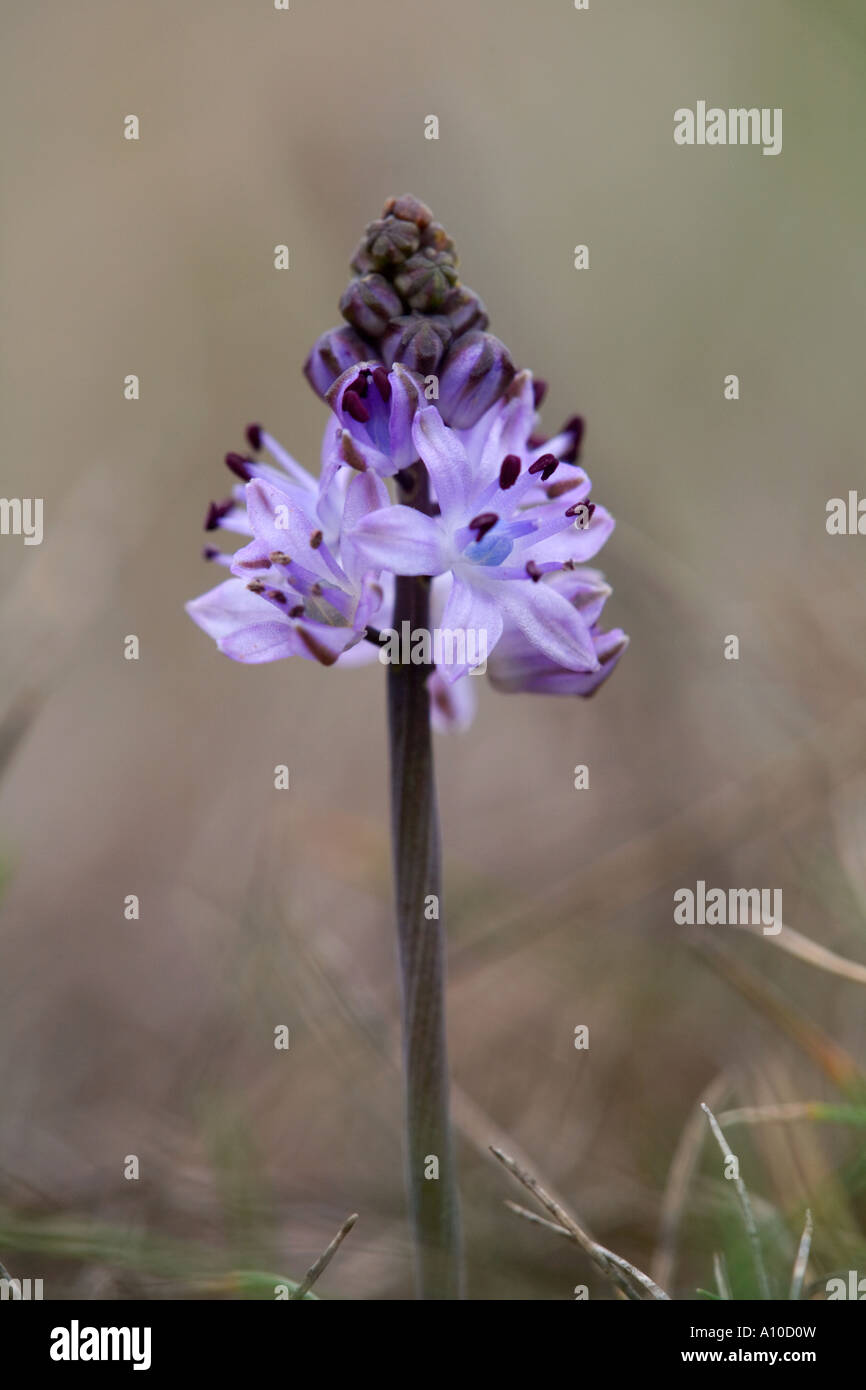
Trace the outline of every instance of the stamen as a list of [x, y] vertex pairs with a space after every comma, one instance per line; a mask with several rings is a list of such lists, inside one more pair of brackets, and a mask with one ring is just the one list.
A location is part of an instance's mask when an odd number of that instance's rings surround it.
[[225, 455], [225, 460], [226, 466], [244, 482], [249, 482], [252, 476], [250, 471], [250, 467], [252, 460], [247, 459], [237, 453], [232, 451]]
[[323, 539], [323, 533], [321, 530], [317, 530], [310, 536], [310, 545], [315, 551], [321, 546]]
[[249, 444], [254, 452], [259, 452], [262, 448], [262, 441], [263, 427], [259, 424], [250, 424], [246, 430], [246, 437]]
[[390, 403], [392, 392], [391, 385], [386, 370], [380, 366], [373, 369], [373, 379], [383, 401], [386, 405]]
[[364, 424], [368, 423], [370, 419], [370, 413], [360, 396], [353, 388], [344, 393], [342, 404], [345, 411], [359, 423]]
[[349, 431], [344, 429], [340, 435], [340, 455], [344, 462], [359, 472], [365, 472], [368, 465], [358, 450]]
[[534, 560], [530, 559], [526, 564], [525, 568], [527, 573], [533, 582], [538, 582], [541, 577], [543, 572]]
[[574, 463], [580, 448], [586, 424], [581, 416], [573, 416], [565, 424], [561, 432], [572, 434], [572, 441], [568, 449], [562, 453], [562, 462]]
[[514, 485], [521, 471], [521, 461], [518, 455], [510, 454], [504, 458], [500, 469], [499, 484], [501, 489], [506, 490]]
[[468, 528], [477, 532], [476, 538], [479, 543], [487, 533], [496, 525], [499, 520], [498, 514], [490, 512], [479, 514], [468, 523]]
[[266, 595], [267, 598], [278, 603], [283, 604], [287, 602], [286, 596], [281, 591], [274, 589], [268, 589]]
[[271, 567], [271, 561], [268, 559], [261, 559], [259, 560], [249, 560], [238, 562], [240, 568], [244, 569], [255, 570], [261, 569], [265, 570]]
[[262, 579], [254, 579], [247, 584], [247, 589], [256, 594], [262, 594], [265, 590], [265, 586], [261, 580]]
[[549, 476], [555, 469], [558, 465], [559, 460], [551, 453], [546, 453], [529, 466], [529, 474], [541, 474], [545, 477]]
[[291, 558], [284, 552], [278, 551], [270, 552], [269, 559], [272, 564], [283, 566], [287, 566], [292, 563]]
[[304, 603], [299, 603], [289, 610], [289, 616], [293, 618], [298, 618], [304, 615], [305, 611]]
[[586, 515], [587, 525], [591, 518], [596, 508], [596, 504], [586, 501], [574, 505], [566, 510], [565, 517], [575, 517], [585, 509]]
[[537, 410], [540, 407], [547, 393], [548, 387], [548, 383], [541, 379], [533, 379], [533, 389], [534, 405]]
[[319, 597], [323, 594], [323, 589], [322, 585], [319, 581], [315, 581], [311, 587], [311, 595], [315, 597]]
[[211, 502], [205, 517], [204, 528], [207, 532], [218, 528], [220, 521], [231, 511], [235, 504], [234, 499], [230, 498], [219, 503]]

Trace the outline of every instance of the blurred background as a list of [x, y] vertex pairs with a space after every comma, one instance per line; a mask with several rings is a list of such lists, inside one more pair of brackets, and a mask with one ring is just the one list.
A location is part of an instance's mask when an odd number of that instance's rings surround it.
[[[251, 668], [231, 664], [185, 616], [182, 605], [221, 577], [200, 561], [204, 507], [228, 490], [222, 456], [257, 419], [315, 469], [326, 413], [300, 373], [313, 338], [333, 324], [355, 241], [391, 192], [421, 196], [457, 240], [464, 280], [481, 294], [517, 361], [548, 380], [547, 431], [577, 410], [588, 419], [583, 462], [619, 526], [600, 561], [615, 591], [605, 616], [633, 639], [612, 681], [590, 702], [482, 694], [472, 731], [437, 740], [450, 954], [449, 1022], [471, 1298], [507, 1300], [613, 1296], [579, 1251], [505, 1208], [522, 1194], [487, 1151], [495, 1142], [528, 1165], [607, 1245], [656, 1274], [679, 1299], [713, 1287], [713, 1253], [724, 1252], [735, 1295], [757, 1293], [732, 1195], [698, 1104], [713, 1101], [754, 1198], [775, 1291], [784, 1292], [807, 1205], [816, 1223], [807, 1286], [866, 1263], [865, 1065], [866, 859], [866, 538], [827, 536], [826, 500], [866, 486], [863, 453], [864, 10], [857, 0], [652, 0], [539, 3], [295, 0], [284, 14], [266, 0], [34, 1], [3, 14], [5, 496], [45, 498], [45, 543], [0, 539], [0, 961], [0, 1259], [13, 1275], [44, 1277], [46, 1298], [273, 1297], [273, 1273], [297, 1280], [352, 1210], [361, 1218], [318, 1286], [322, 1298], [406, 1299], [412, 1290], [403, 1194], [395, 952], [390, 889], [383, 673], [294, 662]], [[708, 884], [782, 889], [787, 934], [673, 926], [673, 891]], [[673, 111], [697, 102], [784, 109], [784, 152], [674, 146]], [[291, 791], [274, 791], [274, 764], [291, 767]], [[275, 244], [290, 246], [291, 270], [273, 270]], [[573, 270], [575, 244], [589, 245], [590, 270]], [[140, 661], [123, 660], [125, 635], [140, 637]], [[575, 764], [590, 766], [590, 790], [573, 789]], [[740, 376], [740, 401], [723, 399], [726, 374]], [[123, 139], [125, 115], [140, 117], [140, 141]], [[290, 1051], [274, 1051], [276, 1025], [290, 1027]], [[140, 400], [123, 400], [128, 373], [140, 376]], [[140, 896], [140, 920], [124, 920], [126, 895]], [[740, 661], [723, 659], [727, 635], [740, 637]], [[428, 113], [440, 118], [439, 141], [423, 138]], [[127, 1155], [140, 1159], [139, 1181], [123, 1178]], [[573, 1047], [578, 1024], [590, 1027], [589, 1050]]]

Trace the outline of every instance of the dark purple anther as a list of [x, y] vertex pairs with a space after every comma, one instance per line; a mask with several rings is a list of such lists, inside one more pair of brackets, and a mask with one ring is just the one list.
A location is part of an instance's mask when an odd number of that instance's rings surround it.
[[476, 531], [476, 539], [480, 542], [487, 533], [496, 525], [499, 520], [498, 514], [490, 512], [479, 514], [468, 523], [468, 529]]
[[220, 522], [235, 505], [234, 499], [229, 498], [219, 503], [211, 502], [205, 517], [204, 528], [207, 532], [218, 528]]
[[583, 437], [586, 424], [581, 416], [574, 416], [569, 419], [562, 428], [561, 433], [567, 433], [571, 435], [571, 442], [567, 449], [562, 452], [561, 458], [563, 462], [572, 463], [576, 461]]
[[244, 482], [250, 481], [252, 475], [250, 471], [250, 465], [252, 460], [247, 459], [235, 452], [228, 452], [225, 457], [226, 466]]
[[500, 470], [499, 485], [501, 489], [506, 490], [513, 486], [519, 477], [521, 469], [521, 461], [518, 455], [508, 454], [503, 460]]
[[349, 390], [344, 393], [342, 402], [343, 408], [353, 419], [362, 424], [368, 423], [370, 419], [370, 412], [355, 390]]
[[551, 452], [543, 455], [529, 466], [529, 474], [541, 474], [545, 478], [549, 476], [548, 470], [553, 471], [558, 464], [559, 460]]

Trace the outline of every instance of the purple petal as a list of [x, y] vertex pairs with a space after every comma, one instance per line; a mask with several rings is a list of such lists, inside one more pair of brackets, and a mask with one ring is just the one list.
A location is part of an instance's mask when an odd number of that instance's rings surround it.
[[465, 514], [472, 488], [472, 472], [468, 457], [455, 431], [446, 426], [436, 407], [429, 407], [418, 412], [413, 429], [414, 444], [418, 454], [428, 468], [445, 524], [454, 525], [460, 519], [468, 520]]
[[440, 573], [448, 567], [441, 524], [436, 519], [429, 517], [410, 507], [402, 505], [394, 505], [363, 517], [353, 531], [353, 539], [366, 565], [370, 567], [388, 569], [399, 575], [431, 575]]
[[[503, 627], [503, 616], [498, 600], [500, 591], [506, 585], [499, 585], [493, 593], [479, 586], [470, 584], [455, 574], [451, 590], [445, 603], [440, 625], [446, 657], [438, 665], [445, 681], [452, 683], [470, 670], [470, 657], [474, 657], [473, 666], [484, 663], [500, 638]], [[447, 661], [449, 644], [454, 659]], [[449, 633], [452, 639], [445, 640]]]
[[557, 664], [571, 671], [594, 671], [599, 667], [588, 625], [571, 603], [548, 583], [527, 581], [506, 581], [497, 586], [496, 594], [503, 610], [530, 644]]

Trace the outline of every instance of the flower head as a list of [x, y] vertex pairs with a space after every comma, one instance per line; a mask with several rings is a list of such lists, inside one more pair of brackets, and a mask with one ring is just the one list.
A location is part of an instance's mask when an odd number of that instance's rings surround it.
[[[474, 711], [474, 689], [467, 677], [484, 662], [492, 684], [501, 691], [589, 695], [609, 676], [628, 643], [622, 630], [603, 631], [598, 624], [610, 590], [600, 573], [588, 566], [614, 528], [611, 514], [591, 501], [591, 481], [578, 461], [585, 427], [575, 416], [552, 439], [539, 436], [538, 409], [546, 388], [527, 371], [517, 371], [505, 346], [487, 331], [487, 312], [477, 295], [459, 282], [454, 244], [426, 206], [408, 195], [387, 201], [382, 218], [369, 225], [351, 263], [355, 275], [340, 303], [348, 324], [322, 335], [307, 360], [305, 373], [333, 412], [323, 440], [320, 476], [316, 480], [259, 425], [248, 429], [249, 454], [229, 453], [225, 461], [237, 480], [228, 498], [210, 505], [205, 529], [242, 534], [247, 542], [231, 556], [211, 546], [205, 556], [230, 570], [231, 577], [187, 606], [191, 616], [235, 660], [256, 664], [296, 654], [331, 666], [376, 659], [377, 628], [390, 628], [396, 576], [428, 576], [432, 581], [433, 621], [462, 640], [447, 644], [427, 682], [436, 727], [465, 728]], [[407, 483], [422, 470], [424, 505], [415, 505]]]
[[369, 626], [387, 617], [390, 576], [380, 583], [376, 567], [368, 564], [352, 541], [353, 528], [363, 515], [388, 504], [385, 487], [373, 471], [334, 473], [329, 488], [321, 491], [315, 480], [265, 432], [254, 426], [250, 434], [276, 459], [276, 466], [230, 454], [230, 467], [245, 478], [214, 522], [213, 505], [207, 517], [211, 525], [246, 533], [251, 540], [231, 556], [210, 548], [205, 557], [228, 567], [233, 577], [186, 605], [191, 618], [234, 660], [255, 664], [297, 655], [331, 665], [362, 641]]
[[[413, 424], [413, 444], [431, 479], [437, 507], [433, 516], [400, 504], [369, 512], [358, 524], [354, 538], [369, 563], [408, 575], [450, 575], [451, 584], [441, 617], [444, 630], [485, 635], [484, 650], [492, 654], [504, 635], [561, 671], [588, 678], [602, 670], [594, 624], [608, 591], [577, 568], [595, 555], [614, 528], [609, 512], [590, 502], [591, 480], [573, 459], [576, 424], [572, 422], [559, 436], [543, 443], [534, 442], [535, 394], [529, 373], [521, 373], [508, 393], [468, 430], [447, 427], [435, 407], [421, 408]], [[457, 647], [455, 659], [440, 668], [445, 681], [455, 681], [470, 669], [467, 653], [479, 646], [467, 640]]]

